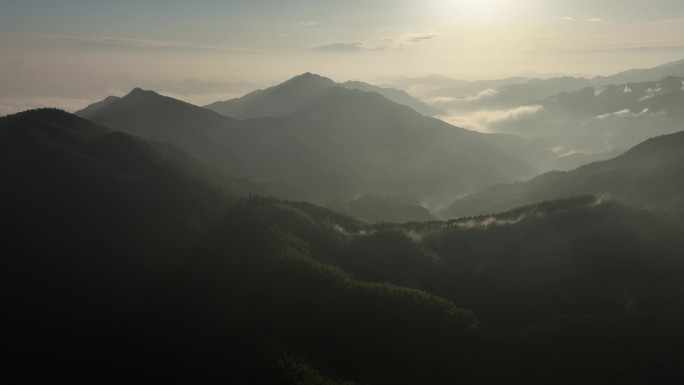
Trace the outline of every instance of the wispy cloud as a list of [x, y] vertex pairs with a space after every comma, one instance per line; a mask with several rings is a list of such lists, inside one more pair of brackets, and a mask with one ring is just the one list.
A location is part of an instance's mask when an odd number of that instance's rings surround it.
[[[490, 227], [495, 226], [507, 226], [514, 225], [524, 220], [526, 217], [525, 215], [521, 215], [515, 218], [498, 218], [493, 216], [482, 218], [474, 218], [463, 220], [457, 221], [452, 224], [455, 226], [464, 229], [471, 229], [484, 230]], [[538, 214], [537, 216], [542, 216]]]
[[320, 51], [337, 52], [370, 51], [398, 50], [407, 48], [421, 44], [440, 37], [441, 34], [434, 32], [427, 32], [423, 33], [408, 33], [392, 36], [362, 40], [346, 41], [340, 41], [332, 42], [312, 47], [312, 50]]
[[658, 116], [666, 114], [662, 111], [654, 112], [656, 113], [651, 113], [649, 108], [645, 108], [640, 112], [636, 113], [631, 111], [630, 109], [626, 109], [607, 114], [596, 116], [596, 120], [597, 119], [601, 120], [609, 118], [633, 118], [647, 116]]
[[355, 41], [351, 41], [347, 42], [341, 42], [329, 43], [311, 48], [314, 50], [320, 51], [335, 52], [348, 52], [361, 51], [366, 49], [364, 46], [363, 42]]
[[27, 38], [15, 39], [0, 39], [0, 44], [34, 44], [56, 46], [67, 46], [85, 48], [100, 48], [117, 49], [167, 51], [212, 51], [219, 52], [223, 51], [230, 52], [254, 52], [254, 50], [234, 47], [206, 45], [172, 41], [148, 39], [110, 37], [85, 37], [57, 36], [50, 35], [46, 36], [35, 36]]
[[656, 95], [662, 92], [662, 89], [659, 84], [656, 88], [648, 88], [645, 95], [639, 98], [639, 102], [654, 98]]
[[563, 20], [571, 22], [577, 22], [575, 21], [582, 22], [580, 21], [589, 22], [601, 22], [605, 20], [602, 18], [578, 18], [571, 16], [566, 16], [561, 18]]

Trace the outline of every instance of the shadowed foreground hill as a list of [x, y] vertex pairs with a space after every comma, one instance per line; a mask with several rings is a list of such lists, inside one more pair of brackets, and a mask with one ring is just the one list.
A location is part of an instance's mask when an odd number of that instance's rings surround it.
[[[684, 326], [684, 217], [638, 209], [589, 196], [523, 207], [498, 215], [439, 221], [370, 225], [311, 204], [251, 196], [228, 205], [224, 193], [186, 170], [198, 168], [166, 157], [156, 146], [55, 110], [36, 110], [0, 119], [2, 198], [0, 293], [8, 332], [0, 336], [0, 358], [7, 368], [0, 373], [2, 383], [111, 384], [151, 383], [332, 384], [606, 384], [683, 383]], [[635, 151], [627, 159], [654, 161], [646, 152]], [[665, 145], [658, 154], [666, 157]]]
[[549, 200], [588, 194], [607, 195], [631, 204], [655, 209], [672, 210], [681, 210], [684, 206], [684, 135], [680, 132], [650, 139], [636, 146], [620, 156], [610, 160], [592, 163], [568, 172], [549, 172], [526, 182], [499, 185], [475, 194], [469, 195], [458, 199], [439, 214], [445, 218], [505, 211], [518, 206]]
[[[330, 377], [371, 384], [464, 383], [559, 384], [644, 383], [675, 382], [684, 379], [678, 360], [684, 353], [684, 284], [679, 280], [684, 271], [683, 218], [637, 210], [615, 202], [602, 202], [591, 196], [521, 208], [498, 216], [398, 225], [367, 225], [315, 206], [254, 197], [237, 204], [198, 244], [193, 257], [164, 296], [172, 312], [169, 336], [187, 329], [181, 346], [174, 339], [174, 377], [200, 382], [194, 375], [201, 373], [248, 383], [269, 367], [276, 379], [303, 368]], [[295, 353], [303, 366], [295, 370], [284, 352]], [[452, 304], [465, 305], [477, 316], [479, 327], [475, 330], [473, 314]]]
[[[57, 367], [73, 358], [74, 351], [92, 349], [105, 332], [100, 329], [114, 326], [132, 307], [131, 299], [137, 298], [178, 262], [178, 251], [186, 247], [225, 210], [231, 200], [218, 183], [210, 180], [204, 170], [180, 150], [139, 140], [126, 134], [114, 132], [83, 119], [59, 110], [44, 109], [25, 112], [0, 118], [0, 174], [3, 184], [0, 195], [2, 261], [0, 271], [3, 324], [12, 332], [3, 334], [2, 344], [13, 349], [10, 357], [3, 355], [6, 368], [19, 368], [32, 360]], [[55, 378], [48, 365], [32, 373], [50, 380]]]

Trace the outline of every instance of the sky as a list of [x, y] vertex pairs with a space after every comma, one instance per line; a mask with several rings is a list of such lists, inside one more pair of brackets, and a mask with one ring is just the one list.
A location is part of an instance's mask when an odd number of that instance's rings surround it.
[[336, 81], [355, 80], [379, 83], [403, 76], [411, 77], [437, 74], [460, 79], [486, 79], [535, 74], [606, 75], [632, 68], [646, 68], [684, 58], [684, 2], [680, 0], [374, 0], [231, 0], [227, 1], [125, 0], [5, 0], [0, 3], [0, 115], [41, 106], [53, 106], [72, 111], [112, 94], [121, 96], [137, 86], [198, 104], [229, 99], [308, 71], [330, 77]]

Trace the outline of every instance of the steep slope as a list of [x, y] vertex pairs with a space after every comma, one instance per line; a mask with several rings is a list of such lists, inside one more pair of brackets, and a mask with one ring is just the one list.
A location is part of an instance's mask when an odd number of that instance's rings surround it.
[[148, 91], [137, 88], [125, 96], [93, 111], [88, 118], [109, 127], [145, 138], [173, 143], [193, 153], [205, 152], [210, 145], [214, 137], [220, 135], [227, 127], [231, 127], [233, 120], [218, 114], [172, 98], [160, 95], [152, 91]]
[[92, 104], [80, 110], [75, 112], [74, 114], [83, 118], [89, 118], [95, 114], [100, 110], [110, 104], [120, 99], [120, 97], [114, 96], [109, 96], [101, 101]]
[[[684, 217], [635, 209], [608, 200], [585, 197], [524, 207], [501, 215], [422, 223], [369, 225], [314, 205], [253, 196], [236, 202], [211, 226], [215, 192], [219, 208], [224, 205], [221, 192], [174, 166], [153, 145], [58, 111], [31, 111], [0, 119], [0, 174], [8, 183], [2, 191], [3, 212], [1, 289], [8, 331], [0, 337], [0, 353], [6, 366], [0, 377], [6, 383], [88, 383], [401, 384], [544, 384], [675, 383], [684, 381], [679, 359], [684, 353], [684, 258]], [[678, 158], [684, 138], [679, 136], [648, 142], [622, 157], [623, 167], [656, 167]]]
[[650, 139], [614, 159], [593, 163], [568, 172], [549, 172], [526, 182], [521, 182], [496, 186], [478, 193], [459, 198], [439, 214], [443, 217], [456, 217], [504, 211], [517, 206], [548, 200], [587, 194], [606, 195], [635, 205], [668, 210], [682, 210], [684, 206], [684, 172], [684, 133], [679, 132]]
[[[499, 182], [516, 180], [534, 174], [532, 167], [480, 139], [476, 134], [421, 115], [407, 107], [396, 104], [377, 94], [334, 87], [317, 88], [317, 96], [287, 117], [272, 117], [236, 121], [207, 110], [157, 95], [148, 91], [135, 91], [92, 116], [94, 121], [128, 133], [170, 142], [232, 174], [259, 180], [272, 181], [287, 188], [271, 190], [277, 195], [323, 203], [338, 199], [348, 200], [364, 194], [392, 194], [399, 191], [408, 196], [438, 200]], [[309, 75], [310, 80], [319, 79]]]
[[380, 87], [363, 82], [355, 81], [347, 81], [338, 85], [347, 89], [356, 89], [367, 92], [374, 92], [379, 94], [394, 102], [411, 108], [427, 116], [433, 116], [439, 113], [437, 109], [410, 95], [404, 91], [393, 88]]
[[383, 222], [391, 222], [402, 223], [412, 221], [425, 221], [437, 219], [434, 215], [417, 201], [397, 196], [363, 195], [356, 199], [344, 202], [331, 202], [328, 207], [350, 216], [370, 223]]
[[0, 287], [0, 297], [5, 313], [3, 324], [13, 331], [2, 336], [2, 356], [8, 366], [3, 376], [17, 374], [27, 382], [44, 382], [63, 377], [59, 368], [73, 368], [74, 380], [103, 367], [91, 368], [89, 358], [81, 352], [97, 350], [103, 328], [116, 328], [166, 273], [178, 266], [181, 251], [189, 246], [228, 206], [233, 199], [223, 191], [222, 183], [180, 150], [140, 140], [129, 135], [115, 132], [63, 111], [45, 109], [25, 112], [0, 118], [0, 175], [4, 183], [0, 196], [0, 209], [2, 213]]
[[[349, 237], [340, 230], [363, 229], [366, 225], [330, 211], [304, 203], [288, 203], [269, 198], [252, 197], [234, 206], [199, 243], [196, 255], [184, 270], [188, 272], [183, 278], [183, 285], [179, 289], [192, 306], [181, 321], [207, 325], [203, 320], [211, 317], [211, 327], [229, 328], [224, 334], [240, 333], [239, 343], [249, 346], [266, 340], [322, 364], [336, 377], [381, 384], [390, 378], [402, 384], [414, 383], [422, 378], [437, 381], [447, 368], [441, 365], [445, 358], [424, 352], [449, 352], [452, 358], [466, 353], [459, 344], [476, 330], [478, 323], [470, 311], [458, 307], [446, 300], [423, 291], [390, 284], [359, 279], [328, 263], [336, 247], [344, 247]], [[197, 346], [212, 339], [216, 329], [198, 330], [202, 337]], [[223, 365], [232, 365], [230, 360], [212, 360]]]

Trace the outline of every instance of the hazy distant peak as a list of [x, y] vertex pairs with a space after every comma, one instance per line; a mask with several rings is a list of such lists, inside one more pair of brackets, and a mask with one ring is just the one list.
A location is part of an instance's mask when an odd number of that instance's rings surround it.
[[148, 96], [146, 97], [155, 96], [160, 96], [159, 94], [153, 91], [149, 90], [145, 90], [141, 88], [137, 87], [136, 87], [123, 98], [132, 97], [137, 97]]
[[296, 76], [282, 83], [277, 87], [290, 87], [294, 86], [301, 87], [307, 87], [318, 88], [331, 87], [337, 85], [334, 81], [326, 77], [308, 72]]
[[123, 97], [110, 96], [99, 102], [94, 103], [81, 110], [77, 111], [75, 114], [84, 118], [91, 119], [104, 112], [118, 109], [123, 105], [136, 105], [148, 103], [152, 101], [167, 100], [172, 102], [175, 100], [163, 96], [155, 92], [136, 87]]

